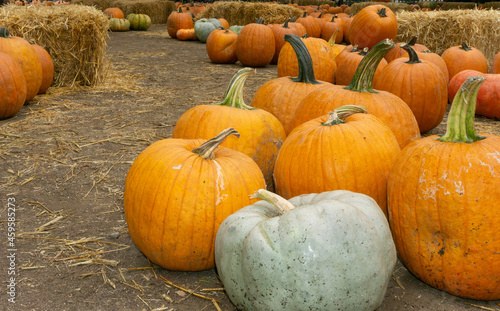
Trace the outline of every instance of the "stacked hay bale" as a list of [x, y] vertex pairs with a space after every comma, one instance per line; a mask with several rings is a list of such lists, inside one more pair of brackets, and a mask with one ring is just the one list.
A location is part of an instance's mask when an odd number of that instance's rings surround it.
[[106, 52], [109, 24], [108, 19], [103, 13], [94, 7], [69, 5], [49, 6], [29, 6], [7, 5], [0, 7], [0, 25], [8, 29], [11, 35], [25, 38], [29, 41], [33, 41], [45, 48], [53, 60], [55, 72], [53, 86], [73, 86], [77, 85], [94, 86], [103, 81], [110, 61], [106, 56]]
[[263, 24], [284, 23], [289, 18], [302, 16], [303, 12], [302, 10], [289, 5], [274, 4], [268, 3], [231, 2], [216, 2], [196, 16], [196, 19], [217, 17], [226, 19], [230, 25], [244, 25], [255, 22], [256, 18], [263, 17]]
[[495, 55], [500, 49], [500, 11], [492, 10], [458, 10], [454, 11], [436, 11], [424, 12], [420, 11], [412, 12], [400, 12], [397, 14], [398, 24], [398, 32], [397, 41], [406, 42], [411, 39], [414, 35], [418, 35], [418, 42], [426, 46], [435, 53], [442, 54], [448, 47], [460, 45], [465, 40], [469, 45], [478, 49], [486, 56], [489, 66], [491, 66]]
[[94, 6], [98, 9], [102, 11], [106, 9], [106, 8], [115, 7], [116, 0], [71, 0], [71, 4], [77, 4], [81, 5]]
[[443, 10], [449, 10], [468, 9], [473, 9], [477, 7], [477, 4], [473, 2], [445, 2], [440, 5], [440, 9]]
[[384, 2], [358, 2], [360, 3], [355, 3], [351, 5], [351, 14], [356, 14], [364, 8], [371, 5], [384, 5], [388, 7], [395, 13], [403, 11], [412, 11], [412, 9], [410, 5], [406, 3]]

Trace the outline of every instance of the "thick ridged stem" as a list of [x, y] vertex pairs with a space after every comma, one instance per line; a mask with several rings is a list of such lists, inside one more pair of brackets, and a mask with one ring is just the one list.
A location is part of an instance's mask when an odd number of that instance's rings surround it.
[[271, 204], [275, 209], [277, 211], [281, 214], [284, 214], [289, 211], [295, 208], [295, 206], [288, 201], [282, 197], [276, 194], [269, 191], [263, 189], [259, 189], [250, 197], [253, 198], [258, 198], [263, 200]]
[[295, 82], [307, 83], [314, 84], [321, 84], [315, 78], [312, 59], [308, 50], [302, 39], [296, 35], [290, 34], [286, 34], [283, 39], [290, 44], [294, 50], [296, 54], [298, 61], [298, 67], [299, 69], [298, 76], [294, 78], [290, 78]]
[[410, 64], [421, 63], [421, 62], [417, 54], [413, 48], [411, 47], [409, 43], [407, 44], [401, 44], [400, 47], [406, 51], [409, 55], [409, 59], [406, 63]]
[[241, 109], [250, 110], [257, 109], [245, 104], [243, 96], [243, 87], [246, 80], [249, 75], [255, 74], [256, 70], [252, 68], [247, 67], [242, 69], [241, 69], [233, 76], [225, 93], [223, 101], [214, 104], [216, 105], [227, 106]]
[[209, 160], [215, 159], [214, 151], [228, 136], [233, 135], [239, 138], [240, 134], [233, 128], [224, 129], [220, 134], [204, 143], [199, 147], [192, 150], [193, 153], [198, 154], [201, 158]]
[[350, 116], [357, 113], [365, 113], [366, 115], [367, 111], [366, 108], [362, 106], [350, 105], [345, 105], [340, 107], [329, 113], [329, 117], [326, 122], [321, 123], [324, 126], [330, 126], [345, 123], [344, 119], [345, 119]]

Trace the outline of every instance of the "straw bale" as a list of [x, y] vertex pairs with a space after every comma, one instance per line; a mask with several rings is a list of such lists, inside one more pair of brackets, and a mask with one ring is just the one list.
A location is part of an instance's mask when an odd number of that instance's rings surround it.
[[440, 9], [443, 10], [449, 10], [468, 9], [472, 9], [476, 8], [476, 3], [472, 2], [444, 2], [440, 5]]
[[302, 10], [289, 5], [274, 4], [268, 3], [231, 2], [215, 2], [214, 4], [204, 10], [196, 16], [196, 19], [217, 17], [226, 19], [230, 25], [244, 25], [255, 22], [256, 18], [263, 17], [263, 24], [281, 23], [285, 22], [287, 19], [295, 16], [298, 17], [302, 16], [303, 12]]
[[116, 6], [122, 10], [126, 16], [131, 13], [138, 14], [145, 14], [149, 16], [153, 24], [166, 24], [167, 19], [171, 12], [176, 10], [175, 2], [166, 0], [121, 0], [116, 3]]
[[29, 41], [33, 41], [45, 48], [51, 56], [54, 64], [55, 72], [53, 86], [72, 86], [79, 85], [94, 86], [103, 81], [110, 62], [106, 54], [109, 23], [108, 19], [102, 12], [93, 7], [82, 5], [70, 5], [48, 6], [35, 5], [31, 6], [20, 6], [12, 4], [0, 7], [0, 25], [8, 29], [12, 35], [22, 37]]
[[102, 11], [108, 8], [112, 7], [116, 7], [116, 4], [117, 0], [71, 0], [71, 4], [77, 4], [82, 5], [93, 6]]
[[406, 42], [415, 35], [418, 35], [418, 42], [426, 46], [435, 53], [442, 54], [447, 48], [460, 45], [465, 40], [469, 45], [479, 49], [486, 57], [491, 67], [494, 56], [500, 49], [500, 11], [490, 10], [457, 10], [457, 11], [401, 12], [397, 14], [398, 24], [398, 35], [396, 40], [402, 42]]
[[418, 4], [420, 8], [425, 8], [436, 9], [437, 7], [441, 2], [435, 1], [419, 1]]
[[364, 8], [371, 5], [383, 5], [389, 8], [395, 13], [402, 11], [412, 11], [412, 9], [410, 5], [406, 3], [383, 2], [382, 2], [358, 2], [360, 3], [355, 3], [351, 5], [351, 14], [356, 14]]
[[494, 9], [498, 9], [496, 10], [500, 9], [500, 2], [488, 2], [484, 4], [484, 8], [487, 9], [493, 8]]

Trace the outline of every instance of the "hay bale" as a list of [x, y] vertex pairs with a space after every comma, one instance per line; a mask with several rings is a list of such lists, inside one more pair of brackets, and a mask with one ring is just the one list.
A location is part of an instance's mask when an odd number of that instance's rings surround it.
[[93, 6], [102, 11], [106, 9], [112, 7], [116, 7], [117, 0], [71, 0], [71, 4], [85, 5], [89, 6]]
[[263, 24], [284, 23], [287, 19], [295, 16], [298, 17], [302, 16], [303, 11], [290, 5], [285, 5], [265, 3], [232, 2], [231, 2], [216, 2], [196, 16], [196, 19], [217, 17], [226, 19], [230, 25], [244, 25], [255, 22], [256, 18], [263, 17]]
[[416, 4], [418, 4], [420, 8], [429, 8], [433, 10], [437, 8], [440, 2], [436, 1], [420, 1]]
[[476, 3], [472, 2], [444, 2], [440, 5], [440, 9], [443, 10], [450, 10], [469, 9], [473, 9], [477, 7]]
[[487, 9], [492, 9], [490, 8], [496, 9], [500, 9], [500, 2], [488, 2], [484, 4], [484, 8]]
[[398, 21], [398, 35], [396, 40], [400, 42], [406, 42], [411, 39], [414, 35], [418, 35], [419, 43], [424, 44], [432, 51], [441, 55], [448, 47], [460, 45], [464, 41], [478, 49], [486, 56], [490, 67], [493, 61], [494, 56], [500, 49], [500, 11], [490, 10], [457, 10], [459, 11], [401, 12], [396, 14]]
[[383, 5], [389, 8], [395, 13], [403, 11], [412, 11], [412, 9], [410, 5], [406, 3], [383, 2], [382, 2], [358, 2], [360, 3], [355, 3], [351, 5], [351, 14], [356, 14], [364, 8], [371, 5]]
[[47, 50], [53, 60], [55, 71], [53, 86], [72, 86], [79, 85], [94, 86], [103, 81], [110, 62], [106, 55], [109, 21], [103, 12], [93, 7], [82, 5], [69, 5], [47, 6], [36, 5], [30, 6], [7, 5], [0, 7], [0, 25], [8, 29], [12, 35], [22, 37], [29, 41], [33, 40]]
[[126, 16], [131, 13], [138, 14], [145, 14], [149, 16], [153, 24], [166, 24], [167, 19], [171, 12], [176, 10], [175, 2], [166, 0], [121, 0], [116, 3], [116, 6], [122, 10]]

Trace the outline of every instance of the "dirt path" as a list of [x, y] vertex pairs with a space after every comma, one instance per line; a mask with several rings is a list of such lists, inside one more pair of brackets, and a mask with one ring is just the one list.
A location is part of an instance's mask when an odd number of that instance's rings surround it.
[[[123, 192], [126, 173], [137, 155], [152, 142], [169, 137], [177, 119], [187, 109], [198, 104], [212, 103], [220, 100], [231, 77], [241, 65], [212, 65], [206, 55], [205, 46], [198, 42], [182, 42], [168, 38], [165, 26], [154, 26], [146, 32], [110, 33], [109, 53], [112, 58], [112, 66], [107, 84], [94, 89], [50, 89], [49, 94], [37, 97], [11, 119], [0, 121], [0, 200], [2, 204], [0, 220], [0, 271], [4, 285], [8, 285], [7, 232], [7, 201], [14, 202], [16, 209], [15, 269], [16, 273], [15, 304], [10, 303], [4, 290], [0, 295], [0, 310], [154, 310], [216, 310], [213, 301], [196, 297], [166, 284], [164, 280], [216, 300], [222, 310], [234, 310], [213, 270], [193, 273], [167, 271], [151, 264], [136, 248], [128, 234], [123, 211]], [[463, 300], [431, 288], [413, 277], [402, 265], [398, 264], [383, 304], [378, 310], [480, 310], [473, 305], [500, 311], [499, 301], [491, 302]], [[259, 85], [276, 76], [276, 66], [257, 69], [257, 74], [247, 80], [245, 93], [248, 104]], [[483, 119], [481, 126], [500, 135], [498, 123]], [[435, 133], [444, 130], [442, 125]]]

